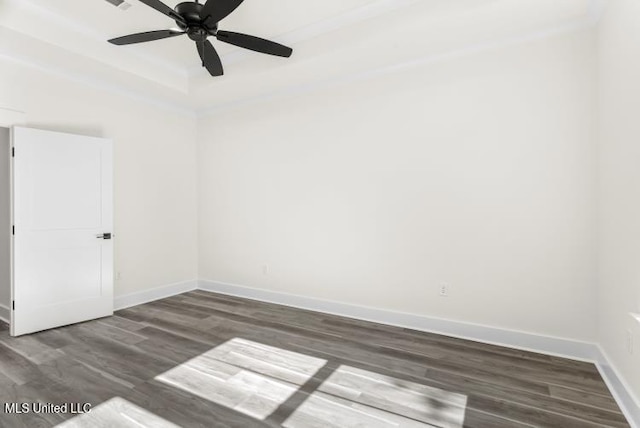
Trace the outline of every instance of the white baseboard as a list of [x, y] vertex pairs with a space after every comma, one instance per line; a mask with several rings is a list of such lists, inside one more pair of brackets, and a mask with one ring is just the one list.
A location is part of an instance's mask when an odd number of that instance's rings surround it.
[[634, 428], [640, 428], [640, 400], [631, 391], [626, 382], [619, 372], [611, 362], [611, 360], [600, 346], [598, 346], [599, 356], [596, 365], [601, 375], [630, 424]]
[[10, 323], [10, 316], [11, 318], [10, 308], [6, 306], [0, 304], [0, 320], [1, 320], [8, 324]]
[[596, 344], [499, 328], [392, 311], [343, 303], [243, 286], [216, 281], [200, 280], [198, 289], [305, 309], [373, 322], [440, 334], [470, 340], [574, 359], [595, 362], [599, 354]]
[[157, 300], [194, 290], [198, 287], [198, 280], [193, 280], [162, 286], [138, 292], [114, 297], [114, 310], [119, 310]]

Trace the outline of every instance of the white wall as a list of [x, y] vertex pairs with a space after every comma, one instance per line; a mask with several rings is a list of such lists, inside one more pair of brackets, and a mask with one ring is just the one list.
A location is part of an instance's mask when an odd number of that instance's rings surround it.
[[11, 293], [10, 284], [10, 188], [10, 161], [9, 157], [10, 137], [9, 129], [0, 127], [0, 317], [8, 321], [8, 316], [7, 311], [10, 306], [10, 297]]
[[[635, 393], [637, 404], [640, 396], [640, 323], [630, 316], [630, 312], [640, 312], [640, 65], [640, 3], [636, 0], [616, 0], [612, 2], [600, 25], [599, 38], [600, 124], [599, 165], [599, 261], [599, 341], [610, 360], [627, 381], [631, 390]], [[635, 343], [635, 356], [627, 351], [627, 331], [632, 333]]]
[[115, 228], [115, 266], [122, 276], [115, 286], [116, 297], [159, 286], [196, 279], [197, 263], [195, 143], [195, 118], [176, 113], [121, 94], [79, 83], [3, 60], [0, 64], [0, 106], [26, 112], [27, 120], [25, 126], [109, 138], [114, 140]]
[[[202, 119], [199, 126], [199, 160], [200, 278], [379, 308], [581, 340], [596, 339], [595, 166], [595, 42], [590, 30], [404, 71], [272, 103], [264, 103]], [[450, 298], [437, 297], [440, 282], [450, 283]], [[269, 264], [269, 274], [263, 273], [263, 263]]]

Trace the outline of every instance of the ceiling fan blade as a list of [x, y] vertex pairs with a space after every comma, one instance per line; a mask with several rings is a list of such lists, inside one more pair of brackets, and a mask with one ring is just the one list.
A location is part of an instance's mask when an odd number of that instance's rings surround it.
[[159, 0], [140, 0], [141, 2], [154, 9], [173, 19], [182, 23], [186, 25], [185, 19], [177, 13], [171, 8]]
[[284, 57], [290, 57], [293, 51], [292, 49], [288, 47], [275, 42], [252, 36], [240, 33], [224, 31], [218, 31], [216, 35], [217, 39], [230, 44], [262, 53]]
[[133, 34], [116, 38], [109, 40], [109, 42], [115, 45], [126, 45], [138, 43], [146, 42], [168, 38], [177, 36], [185, 34], [184, 32], [171, 30], [159, 30], [157, 31], [145, 32]]
[[215, 49], [209, 40], [202, 42], [196, 42], [197, 48], [204, 67], [205, 67], [212, 76], [220, 76], [224, 74], [223, 67], [220, 59]]
[[217, 23], [233, 12], [244, 0], [208, 0], [202, 9], [200, 15], [201, 21], [208, 21], [212, 23]]

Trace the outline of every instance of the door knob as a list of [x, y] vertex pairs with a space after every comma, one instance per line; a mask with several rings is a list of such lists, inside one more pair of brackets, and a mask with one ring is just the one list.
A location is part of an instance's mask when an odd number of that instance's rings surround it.
[[103, 233], [105, 234], [96, 235], [96, 238], [101, 239], [109, 240], [112, 239], [112, 234], [110, 233]]

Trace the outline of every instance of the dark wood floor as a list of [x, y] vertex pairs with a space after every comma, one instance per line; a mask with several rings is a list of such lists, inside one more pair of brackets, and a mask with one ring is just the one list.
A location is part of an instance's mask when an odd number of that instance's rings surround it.
[[116, 316], [18, 338], [9, 338], [7, 326], [0, 324], [0, 402], [92, 403], [93, 411], [85, 415], [34, 414], [12, 415], [0, 410], [0, 427], [95, 426], [133, 426], [135, 421], [144, 426], [223, 427], [285, 426], [290, 427], [406, 426], [479, 427], [629, 427], [594, 365], [537, 354], [210, 293], [195, 291], [117, 312]]

